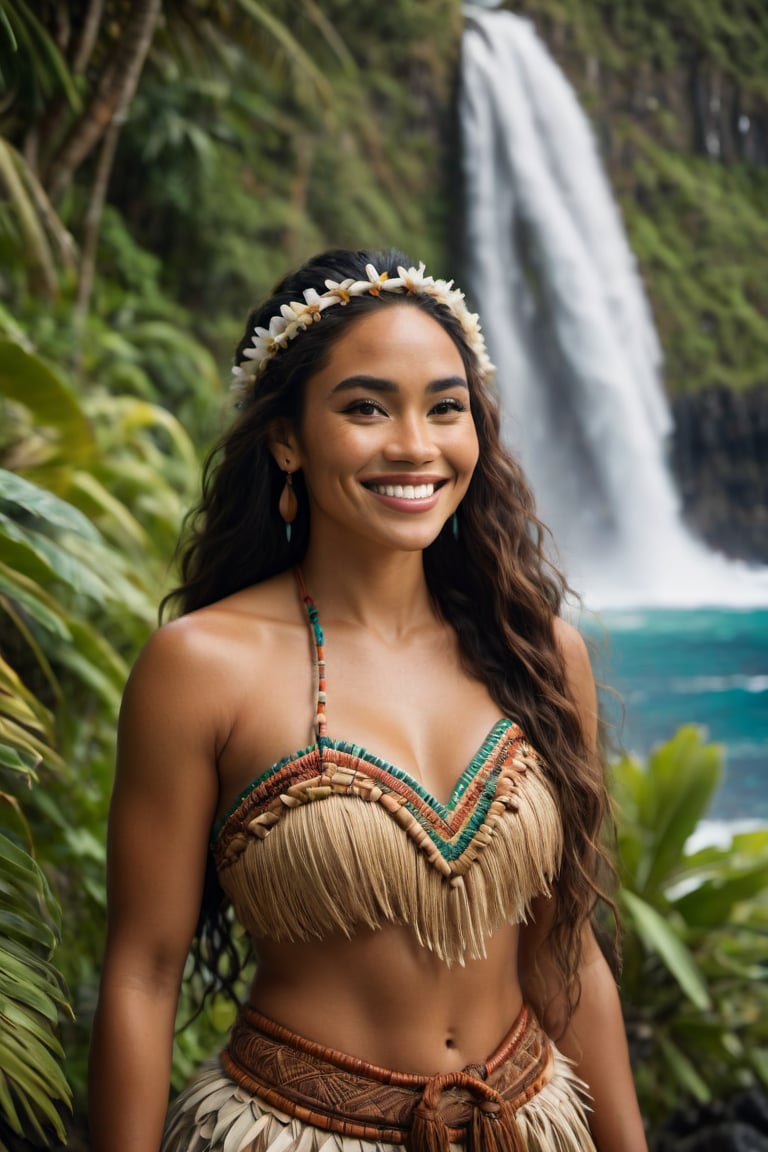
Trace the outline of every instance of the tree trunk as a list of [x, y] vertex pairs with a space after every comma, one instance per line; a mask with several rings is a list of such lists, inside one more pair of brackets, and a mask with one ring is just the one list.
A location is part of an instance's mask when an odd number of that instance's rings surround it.
[[113, 119], [120, 119], [125, 115], [135, 92], [154, 34], [162, 7], [162, 0], [135, 0], [130, 9], [130, 13], [116, 53], [103, 72], [89, 106], [73, 128], [59, 152], [51, 162], [50, 194], [54, 200], [67, 188], [76, 170], [103, 137]]
[[73, 318], [75, 334], [76, 355], [79, 361], [81, 353], [82, 333], [89, 309], [94, 283], [100, 227], [106, 195], [123, 120], [115, 116], [110, 124], [104, 137], [97, 165], [88, 208], [85, 218], [77, 298]]
[[[65, 133], [65, 127], [72, 114], [72, 109], [68, 101], [58, 95], [49, 104], [39, 123], [33, 123], [25, 138], [23, 152], [28, 164], [36, 174], [49, 170], [50, 165], [47, 161], [60, 145]], [[104, 12], [104, 0], [89, 0], [78, 39], [69, 54], [71, 74], [75, 77], [83, 76], [90, 60], [97, 40]]]
[[104, 0], [90, 0], [84, 19], [80, 37], [72, 59], [72, 71], [75, 76], [83, 75], [90, 59], [95, 46], [103, 14]]

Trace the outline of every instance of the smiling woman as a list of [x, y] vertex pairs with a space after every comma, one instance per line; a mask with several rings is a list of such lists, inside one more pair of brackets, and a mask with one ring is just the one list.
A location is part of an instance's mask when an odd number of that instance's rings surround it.
[[[250, 318], [235, 360], [240, 413], [205, 467], [203, 497], [181, 552], [180, 616], [158, 629], [137, 662], [125, 692], [110, 828], [109, 931], [93, 1047], [91, 1104], [93, 1149], [177, 1152], [314, 1152], [322, 1147], [442, 1152], [461, 1144], [476, 1152], [640, 1152], [645, 1149], [614, 981], [589, 927], [598, 900], [606, 793], [596, 746], [596, 695], [584, 645], [558, 614], [566, 586], [544, 557], [543, 532], [519, 467], [503, 450], [483, 333], [460, 292], [399, 253], [325, 252], [288, 277]], [[233, 988], [232, 914], [248, 932], [259, 970], [224, 1049], [165, 1112], [175, 1003], [190, 943], [213, 988]]]
[[477, 461], [478, 447], [464, 366], [455, 343], [434, 317], [400, 302], [360, 316], [342, 339], [334, 343], [324, 364], [307, 383], [301, 426], [277, 422], [272, 447], [277, 464], [288, 473], [300, 468], [307, 494], [310, 538], [321, 535], [331, 549], [378, 545], [381, 549], [422, 550], [430, 545], [457, 509], [467, 490]]

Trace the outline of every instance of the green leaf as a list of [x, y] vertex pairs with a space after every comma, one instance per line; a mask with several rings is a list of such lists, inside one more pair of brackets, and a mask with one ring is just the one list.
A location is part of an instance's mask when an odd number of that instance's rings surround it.
[[3, 693], [0, 696], [0, 713], [37, 732], [43, 732], [47, 730], [38, 717], [23, 699]]
[[673, 901], [674, 908], [681, 914], [688, 924], [701, 928], [719, 926], [732, 916], [735, 905], [765, 892], [768, 888], [768, 859], [762, 865], [730, 875], [722, 875], [704, 882], [696, 889]]
[[73, 111], [78, 112], [81, 108], [81, 100], [68, 67], [56, 44], [45, 27], [37, 18], [24, 0], [15, 0], [15, 4], [9, 10], [8, 14], [14, 25], [17, 40], [25, 46], [27, 57], [26, 66], [33, 66], [37, 79], [43, 82], [43, 87], [48, 88], [46, 80], [50, 70], [57, 78]]
[[[56, 943], [56, 936], [52, 929], [42, 921], [36, 921], [25, 915], [15, 914], [2, 908], [0, 901], [0, 928], [6, 941], [15, 941], [29, 947], [38, 947], [43, 949], [48, 953], [53, 949]], [[0, 973], [0, 980], [2, 980], [2, 973]]]
[[[43, 647], [22, 612], [7, 597], [0, 597], [0, 605], [5, 611], [14, 627], [18, 631], [30, 650], [54, 698], [57, 708], [61, 703], [62, 697], [61, 688]], [[34, 696], [35, 701], [39, 706], [39, 701]]]
[[28, 408], [37, 424], [55, 429], [69, 461], [85, 461], [91, 458], [96, 447], [91, 426], [73, 391], [60, 375], [40, 358], [14, 341], [0, 338], [0, 395]]
[[23, 157], [6, 138], [0, 135], [0, 189], [4, 194], [2, 200], [10, 204], [21, 235], [25, 264], [35, 271], [43, 289], [49, 296], [54, 294], [56, 284], [56, 272], [53, 257], [46, 230], [35, 202], [35, 198], [28, 186], [35, 178]]
[[[66, 549], [40, 532], [28, 529], [0, 513], [0, 555], [7, 563], [7, 556], [4, 551], [8, 541], [14, 542], [30, 552], [43, 564], [47, 565], [50, 580], [59, 581], [71, 588], [74, 593], [87, 596], [98, 604], [102, 604], [110, 597], [110, 588], [91, 567], [89, 552], [93, 546], [84, 543], [77, 537], [71, 539], [73, 549], [78, 544], [85, 549], [85, 559], [80, 559], [71, 551]], [[29, 563], [23, 563], [22, 570], [29, 574]]]
[[[5, 595], [25, 609], [28, 614], [47, 631], [63, 640], [71, 640], [71, 635], [63, 618], [59, 604], [37, 583], [0, 561], [0, 593]], [[0, 607], [4, 598], [0, 595]]]
[[50, 712], [24, 684], [14, 669], [0, 656], [0, 689], [4, 694], [2, 698], [6, 699], [10, 696], [14, 697], [25, 705], [31, 719], [49, 730], [51, 718]]
[[708, 809], [722, 774], [722, 753], [716, 745], [704, 745], [698, 730], [691, 725], [680, 729], [672, 739], [653, 753], [648, 764], [649, 789], [654, 796], [652, 834], [644, 866], [637, 878], [637, 890], [649, 898], [671, 881], [684, 859], [685, 844]]
[[677, 1082], [699, 1102], [705, 1103], [711, 1100], [713, 1094], [696, 1070], [691, 1060], [662, 1032], [658, 1037], [658, 1042], [672, 1074]]
[[[59, 1020], [59, 1007], [62, 996], [48, 977], [44, 980], [30, 972], [24, 961], [19, 962], [9, 955], [6, 947], [0, 947], [0, 994], [12, 997], [18, 1002], [30, 1008], [52, 1024]], [[31, 954], [31, 949], [18, 939], [16, 943]]]
[[0, 945], [0, 970], [6, 973], [19, 972], [28, 977], [33, 974], [40, 987], [45, 987], [50, 997], [70, 1018], [74, 1018], [66, 997], [61, 975], [50, 960], [31, 950], [20, 942], [5, 940]]
[[0, 22], [8, 38], [11, 51], [16, 52], [18, 51], [18, 44], [14, 34], [13, 29], [4, 10], [0, 6]]
[[764, 1085], [768, 1086], [768, 1049], [753, 1049], [750, 1054], [752, 1064], [761, 1080]]
[[[0, 999], [0, 1022], [5, 1022], [17, 1031], [23, 1030], [41, 1046], [62, 1059], [65, 1055], [63, 1046], [57, 1036], [46, 1023], [42, 1022], [36, 1014], [28, 1011], [8, 996], [4, 994]], [[59, 1069], [48, 1055], [48, 1070]]]
[[56, 653], [57, 663], [73, 672], [81, 682], [94, 692], [106, 706], [112, 716], [116, 716], [129, 670], [126, 664], [112, 645], [94, 628], [72, 617], [70, 624], [73, 642], [62, 647]]
[[53, 529], [59, 529], [81, 536], [85, 539], [98, 543], [101, 539], [100, 533], [90, 520], [78, 509], [47, 490], [25, 479], [16, 473], [0, 468], [0, 500], [21, 509], [34, 519], [36, 528], [49, 533]]
[[251, 18], [264, 26], [306, 75], [310, 77], [319, 95], [330, 104], [332, 100], [332, 91], [327, 81], [310, 56], [293, 36], [286, 24], [270, 13], [267, 6], [254, 0], [236, 0], [237, 5]]
[[61, 758], [51, 746], [11, 719], [3, 716], [0, 711], [0, 742], [4, 742], [18, 749], [25, 754], [44, 762], [50, 767], [63, 770], [65, 766]]
[[[8, 1123], [13, 1131], [18, 1135], [24, 1135], [23, 1128], [11, 1093], [8, 1078], [4, 1072], [2, 1063], [0, 1063], [0, 1105], [3, 1117]], [[2, 1146], [2, 1152], [6, 1152], [4, 1146]]]
[[93, 472], [78, 469], [69, 471], [68, 478], [69, 489], [66, 494], [91, 518], [102, 518], [104, 532], [113, 535], [116, 528], [124, 538], [145, 551], [150, 546], [147, 534], [139, 522], [126, 506], [111, 493]]
[[33, 781], [37, 779], [34, 767], [39, 761], [38, 757], [34, 758], [22, 755], [18, 750], [6, 744], [0, 743], [0, 765], [20, 774], [28, 777]]
[[[0, 1033], [0, 1066], [13, 1087], [14, 1095], [26, 1113], [39, 1138], [45, 1143], [45, 1134], [41, 1126], [41, 1121], [50, 1123], [61, 1140], [66, 1140], [66, 1131], [53, 1101], [70, 1102], [70, 1091], [61, 1071], [57, 1069], [58, 1075], [55, 1080], [47, 1080], [40, 1072], [36, 1063], [24, 1049], [14, 1045], [11, 1037]], [[19, 1129], [19, 1135], [25, 1134]]]
[[690, 952], [677, 933], [652, 906], [632, 892], [625, 890], [621, 892], [621, 899], [632, 920], [634, 928], [648, 952], [655, 953], [662, 961], [687, 997], [700, 1009], [707, 1009], [710, 1005], [709, 993]]

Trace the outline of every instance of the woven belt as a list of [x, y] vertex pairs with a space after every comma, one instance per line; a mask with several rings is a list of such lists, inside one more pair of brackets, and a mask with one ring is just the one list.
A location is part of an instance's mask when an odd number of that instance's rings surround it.
[[406, 1145], [409, 1152], [448, 1152], [450, 1142], [465, 1143], [469, 1152], [526, 1152], [515, 1112], [542, 1089], [552, 1076], [553, 1052], [547, 1037], [525, 1006], [500, 1046], [485, 1063], [430, 1077], [387, 1070], [300, 1037], [248, 1007], [241, 1014], [221, 1055], [222, 1066], [239, 1085], [274, 1108], [315, 1127], [357, 1139]]

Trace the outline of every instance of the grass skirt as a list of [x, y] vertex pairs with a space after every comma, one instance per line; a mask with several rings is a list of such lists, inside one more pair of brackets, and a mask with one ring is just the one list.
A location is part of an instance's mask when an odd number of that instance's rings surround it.
[[[375, 1068], [338, 1053], [329, 1052], [259, 1017], [259, 1024], [270, 1028], [271, 1036], [247, 1023], [239, 1025], [242, 1043], [237, 1046], [237, 1024], [229, 1047], [215, 1063], [205, 1066], [174, 1101], [168, 1115], [161, 1152], [420, 1152], [421, 1148], [457, 1152], [596, 1152], [586, 1119], [585, 1088], [533, 1019], [526, 1024], [525, 1038], [539, 1046], [526, 1074], [529, 1051], [516, 1039], [513, 1058], [500, 1048], [479, 1073], [478, 1066], [448, 1076], [419, 1078]], [[513, 1112], [511, 1137], [497, 1138], [498, 1124], [478, 1125], [462, 1119], [463, 1129], [456, 1127], [458, 1110], [479, 1115], [496, 1107], [487, 1101], [492, 1093]], [[439, 1128], [423, 1136], [424, 1122], [414, 1120], [430, 1095]], [[374, 1115], [378, 1133], [366, 1122]], [[398, 1087], [412, 1080], [417, 1086]]]

